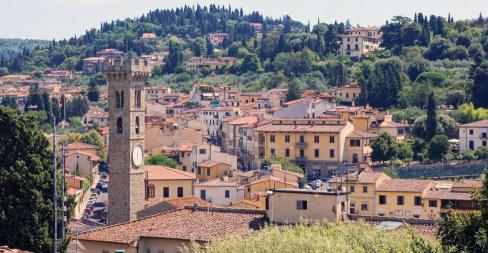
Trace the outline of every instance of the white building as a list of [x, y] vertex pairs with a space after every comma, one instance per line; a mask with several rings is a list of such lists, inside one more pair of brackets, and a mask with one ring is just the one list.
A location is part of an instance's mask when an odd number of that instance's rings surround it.
[[325, 112], [336, 107], [335, 97], [328, 96], [323, 98], [319, 97], [318, 98], [312, 97], [307, 97], [283, 103], [282, 107], [275, 111], [274, 116], [277, 118], [281, 118], [285, 119], [290, 118], [316, 118], [322, 115], [325, 115]]
[[459, 148], [462, 153], [468, 150], [476, 151], [479, 147], [486, 147], [488, 142], [488, 120], [481, 120], [483, 121], [478, 121], [465, 124], [459, 126]]
[[198, 197], [211, 203], [215, 206], [227, 206], [236, 201], [240, 200], [244, 198], [244, 188], [240, 188], [237, 182], [229, 182], [227, 177], [225, 177], [201, 183], [194, 184], [194, 194]]

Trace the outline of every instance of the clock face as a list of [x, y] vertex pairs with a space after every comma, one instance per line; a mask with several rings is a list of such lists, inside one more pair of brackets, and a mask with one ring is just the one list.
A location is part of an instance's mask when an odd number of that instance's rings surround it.
[[132, 160], [133, 164], [137, 167], [140, 167], [142, 165], [143, 159], [144, 154], [143, 153], [142, 147], [140, 145], [136, 145], [138, 146], [135, 146], [132, 152]]

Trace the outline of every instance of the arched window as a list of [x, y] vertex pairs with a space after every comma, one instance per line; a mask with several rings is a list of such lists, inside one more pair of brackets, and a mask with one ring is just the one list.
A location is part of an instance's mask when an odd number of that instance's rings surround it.
[[116, 91], [116, 95], [115, 93], [116, 99], [116, 108], [120, 108], [121, 103], [120, 99], [120, 95], [119, 91]]
[[119, 107], [123, 108], [124, 106], [124, 91], [121, 91], [120, 105], [122, 105]]
[[136, 123], [135, 130], [136, 134], [139, 134], [140, 132], [140, 121], [138, 115], [135, 120], [135, 125]]
[[352, 157], [352, 161], [354, 164], [358, 163], [358, 156], [355, 152]]
[[120, 117], [118, 118], [117, 119], [117, 132], [118, 134], [122, 134], [123, 130], [122, 123], [122, 118]]

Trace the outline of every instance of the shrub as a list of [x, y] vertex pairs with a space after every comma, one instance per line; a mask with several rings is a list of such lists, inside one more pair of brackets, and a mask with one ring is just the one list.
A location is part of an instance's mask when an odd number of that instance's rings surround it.
[[446, 79], [446, 78], [445, 74], [437, 72], [429, 71], [431, 72], [424, 72], [417, 76], [416, 81], [416, 82], [423, 83], [428, 83], [433, 85], [434, 86], [439, 87], [443, 85]]

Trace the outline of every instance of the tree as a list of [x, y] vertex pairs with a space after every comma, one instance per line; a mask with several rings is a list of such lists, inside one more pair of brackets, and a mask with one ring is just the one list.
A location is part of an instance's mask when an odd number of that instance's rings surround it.
[[208, 37], [207, 36], [206, 45], [206, 53], [207, 57], [212, 57], [214, 54], [214, 47], [212, 43]]
[[465, 103], [467, 104], [463, 104], [456, 110], [451, 112], [452, 117], [456, 119], [459, 122], [463, 124], [481, 120], [488, 119], [488, 109], [482, 108], [483, 107], [477, 108], [476, 109], [472, 103]]
[[336, 55], [339, 49], [339, 44], [337, 43], [338, 33], [337, 28], [335, 25], [329, 24], [331, 25], [328, 25], [326, 33], [324, 35], [324, 50], [326, 55]]
[[443, 38], [439, 37], [435, 37], [433, 41], [429, 47], [427, 51], [424, 52], [423, 56], [428, 59], [432, 61], [448, 58], [449, 56], [449, 50], [452, 46], [450, 40]]
[[397, 158], [403, 161], [411, 161], [414, 155], [413, 153], [412, 146], [409, 142], [405, 141], [398, 143], [396, 150]]
[[286, 101], [290, 101], [295, 100], [300, 98], [302, 93], [301, 84], [300, 80], [296, 78], [288, 82], [288, 89], [286, 97]]
[[145, 165], [159, 165], [174, 168], [176, 168], [178, 164], [176, 161], [163, 155], [153, 155], [145, 159]]
[[437, 110], [434, 94], [432, 91], [429, 95], [428, 99], [427, 108], [426, 131], [425, 140], [430, 141], [435, 134], [436, 136], [437, 130], [437, 113], [436, 108]]
[[250, 53], [245, 56], [241, 65], [241, 71], [242, 73], [251, 72], [260, 72], [262, 69], [261, 64], [258, 57], [257, 58], [256, 54]]
[[488, 62], [485, 62], [475, 69], [475, 72], [473, 77], [474, 81], [474, 83], [472, 87], [472, 97], [471, 99], [473, 103], [476, 107], [488, 107]]
[[382, 162], [394, 159], [396, 156], [396, 143], [393, 139], [388, 133], [384, 132], [382, 132], [375, 138], [373, 140], [371, 144], [372, 152], [372, 160], [375, 161], [382, 161]]
[[416, 80], [416, 79], [419, 75], [423, 73], [431, 70], [431, 67], [430, 62], [422, 58], [418, 59], [416, 59], [409, 63], [407, 67], [407, 74], [412, 81]]
[[487, 252], [488, 248], [488, 240], [487, 236], [488, 226], [488, 167], [485, 171], [483, 186], [480, 192], [475, 196], [477, 205], [480, 207], [480, 212], [457, 212], [451, 209], [444, 217], [442, 217], [439, 223], [438, 237], [446, 252]]
[[4, 98], [1, 103], [2, 106], [5, 106], [16, 110], [18, 107], [17, 101], [14, 97], [8, 96]]
[[455, 90], [449, 92], [446, 97], [446, 105], [450, 105], [456, 108], [465, 102], [466, 102], [466, 95], [464, 91], [462, 90]]
[[475, 66], [479, 66], [483, 61], [485, 57], [485, 52], [483, 49], [482, 45], [479, 43], [472, 43], [468, 49], [469, 58], [470, 57], [471, 57], [475, 63]]
[[428, 146], [428, 154], [430, 159], [434, 161], [438, 161], [442, 160], [445, 155], [448, 154], [450, 146], [447, 136], [443, 135], [435, 135], [429, 143]]
[[[45, 136], [38, 129], [33, 118], [30, 114], [18, 114], [13, 110], [0, 106], [0, 124], [3, 128], [0, 132], [0, 186], [0, 227], [0, 245], [11, 245], [26, 250], [37, 252], [50, 252], [52, 247], [53, 229], [53, 204], [52, 200], [53, 182], [53, 172], [52, 153], [49, 149], [49, 143]], [[60, 242], [60, 252], [64, 252], [68, 243], [67, 239]], [[62, 180], [58, 180], [57, 190], [61, 193], [61, 184]], [[57, 205], [61, 206], [61, 194], [58, 194]], [[62, 212], [58, 209], [58, 221], [62, 220]], [[66, 212], [70, 221], [70, 212]]]
[[375, 63], [373, 72], [371, 74], [367, 88], [367, 92], [368, 96], [367, 101], [369, 103], [374, 107], [385, 108], [396, 105], [399, 98], [399, 93], [403, 88], [402, 66], [401, 61], [395, 57], [390, 59], [380, 60]]
[[174, 39], [170, 39], [169, 44], [169, 53], [167, 58], [166, 63], [164, 66], [164, 72], [167, 73], [174, 73], [179, 71], [179, 69], [183, 62], [183, 56], [180, 44]]
[[94, 102], [98, 102], [100, 97], [100, 93], [99, 89], [97, 85], [94, 85], [90, 83], [88, 90], [87, 96], [89, 100], [89, 101]]
[[419, 44], [421, 40], [423, 29], [421, 25], [416, 23], [410, 23], [403, 26], [402, 25], [401, 32], [402, 44], [405, 46], [413, 46]]

